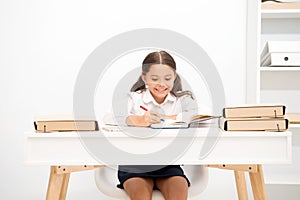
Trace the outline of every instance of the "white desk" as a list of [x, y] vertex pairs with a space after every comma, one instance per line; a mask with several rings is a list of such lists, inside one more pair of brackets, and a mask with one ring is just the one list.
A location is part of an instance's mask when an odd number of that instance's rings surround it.
[[[261, 164], [275, 164], [290, 163], [292, 158], [291, 153], [291, 132], [224, 132], [220, 130], [218, 139], [215, 134], [208, 133], [208, 129], [204, 128], [200, 128], [183, 133], [178, 133], [178, 130], [165, 130], [156, 136], [153, 131], [153, 137], [146, 139], [138, 139], [127, 135], [122, 132], [92, 133], [79, 134], [75, 132], [45, 133], [39, 133], [29, 132], [25, 133], [25, 163], [32, 165], [47, 165], [52, 166], [48, 189], [47, 200], [60, 200], [65, 198], [69, 176], [71, 172], [81, 170], [80, 165], [90, 169], [92, 168], [110, 164], [180, 164], [207, 165], [227, 169], [234, 169], [235, 173], [239, 196], [240, 199], [247, 199], [244, 190], [245, 190], [244, 175], [241, 171], [249, 171], [255, 199], [266, 199], [263, 176], [261, 166]], [[110, 153], [107, 149], [103, 148], [108, 140], [114, 148], [129, 152], [139, 152], [139, 154], [147, 156], [150, 150], [167, 148], [171, 141], [175, 139], [183, 143], [191, 141], [182, 154], [172, 160], [172, 163], [159, 159], [153, 163], [153, 160], [143, 159], [128, 160], [128, 158], [117, 157], [111, 156], [110, 161], [103, 161], [92, 154], [89, 145], [98, 146], [99, 150]], [[199, 159], [200, 150], [205, 143], [213, 142], [217, 140], [214, 146], [206, 157]], [[55, 181], [61, 182], [60, 188], [52, 189], [51, 185]], [[134, 128], [140, 131], [145, 130], [145, 128]], [[59, 196], [53, 194], [59, 190]]]

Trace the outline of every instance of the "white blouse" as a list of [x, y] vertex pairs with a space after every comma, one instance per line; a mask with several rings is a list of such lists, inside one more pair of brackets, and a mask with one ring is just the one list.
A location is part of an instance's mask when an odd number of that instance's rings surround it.
[[196, 114], [197, 110], [196, 102], [189, 95], [185, 95], [180, 97], [177, 97], [170, 93], [168, 95], [164, 101], [163, 103], [159, 104], [157, 103], [148, 89], [142, 92], [136, 91], [138, 92], [132, 92], [129, 94], [128, 107], [128, 115], [143, 115], [146, 111], [139, 107], [142, 106], [149, 110], [153, 110], [156, 111], [161, 114], [166, 115], [177, 115], [177, 120], [182, 120], [182, 114], [185, 113], [189, 113], [188, 115], [190, 116], [194, 114]]

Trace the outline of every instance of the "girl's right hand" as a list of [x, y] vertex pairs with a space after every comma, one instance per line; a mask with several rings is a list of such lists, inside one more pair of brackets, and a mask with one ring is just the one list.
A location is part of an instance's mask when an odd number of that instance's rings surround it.
[[144, 121], [149, 124], [160, 123], [161, 121], [162, 116], [158, 112], [150, 110], [151, 111], [146, 111], [144, 115]]

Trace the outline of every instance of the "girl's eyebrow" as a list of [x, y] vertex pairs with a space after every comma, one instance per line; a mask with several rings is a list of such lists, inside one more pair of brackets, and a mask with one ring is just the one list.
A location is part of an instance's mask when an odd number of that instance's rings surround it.
[[[171, 74], [166, 74], [168, 75], [164, 75], [164, 77], [168, 77], [173, 75]], [[151, 75], [151, 77], [159, 77], [159, 75]]]

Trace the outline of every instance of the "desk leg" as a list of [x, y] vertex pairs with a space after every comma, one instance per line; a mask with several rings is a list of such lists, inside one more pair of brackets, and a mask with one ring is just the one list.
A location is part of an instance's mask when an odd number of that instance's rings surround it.
[[245, 175], [243, 171], [240, 171], [234, 170], [234, 172], [236, 184], [238, 195], [238, 199], [241, 200], [248, 200], [247, 186], [246, 185]]
[[56, 170], [56, 166], [51, 166], [50, 171], [50, 176], [48, 186], [47, 195], [46, 200], [65, 200], [70, 176], [70, 173], [58, 174]]
[[265, 187], [264, 178], [263, 174], [262, 167], [261, 165], [257, 165], [257, 172], [249, 172], [250, 179], [252, 188], [253, 194], [255, 200], [267, 200], [267, 196]]

